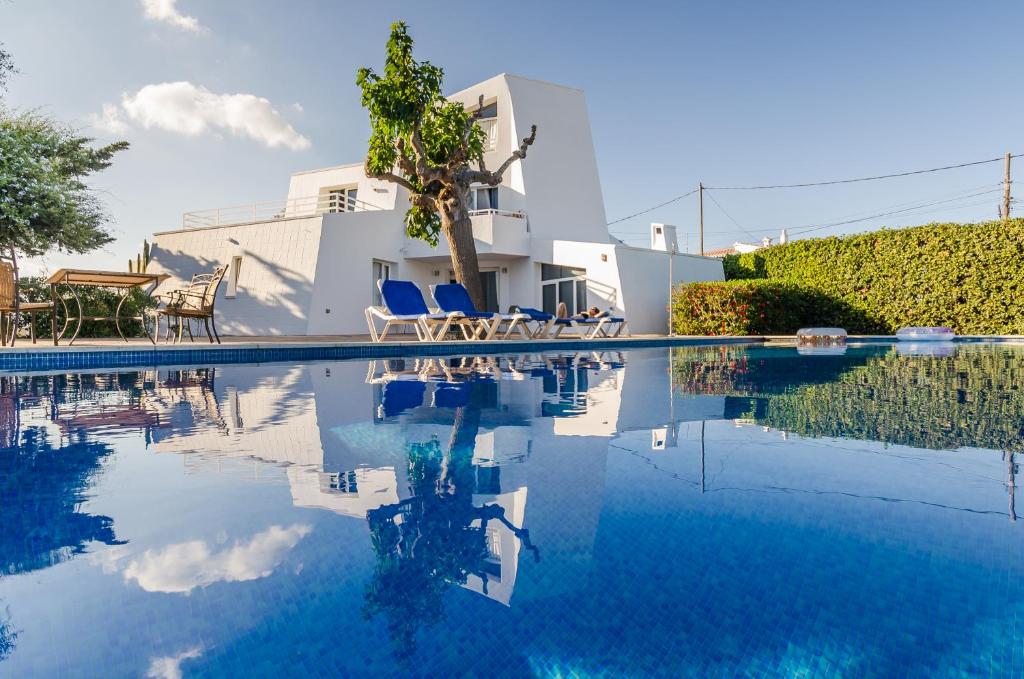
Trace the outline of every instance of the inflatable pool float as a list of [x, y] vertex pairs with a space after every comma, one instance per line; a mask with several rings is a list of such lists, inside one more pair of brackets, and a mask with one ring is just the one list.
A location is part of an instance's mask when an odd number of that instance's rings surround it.
[[956, 355], [956, 343], [951, 341], [934, 341], [920, 342], [904, 341], [896, 344], [896, 350], [897, 354], [905, 356], [920, 356], [949, 357]]
[[797, 343], [799, 347], [814, 346], [826, 346], [845, 345], [847, 338], [847, 333], [845, 329], [833, 327], [819, 327], [815, 328], [802, 328], [797, 331]]
[[931, 341], [943, 341], [947, 342], [953, 340], [956, 336], [953, 329], [945, 326], [938, 327], [908, 327], [900, 328], [896, 333], [897, 339], [901, 341], [912, 341], [916, 342]]
[[844, 355], [848, 347], [844, 344], [818, 345], [805, 344], [807, 345], [797, 345], [797, 351], [799, 355], [816, 356], [829, 356]]

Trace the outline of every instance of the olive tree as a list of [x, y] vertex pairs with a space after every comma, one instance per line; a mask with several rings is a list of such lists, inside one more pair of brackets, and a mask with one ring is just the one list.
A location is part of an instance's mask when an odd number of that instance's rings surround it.
[[482, 109], [482, 97], [476, 110], [469, 110], [459, 103], [448, 101], [442, 94], [443, 70], [426, 61], [418, 62], [413, 58], [413, 42], [403, 21], [392, 25], [387, 47], [383, 76], [368, 68], [358, 69], [357, 82], [362, 91], [362, 104], [369, 112], [372, 132], [364, 168], [368, 177], [390, 181], [408, 190], [410, 206], [404, 218], [408, 235], [436, 245], [442, 232], [449, 246], [456, 280], [465, 285], [478, 308], [484, 308], [484, 298], [469, 209], [471, 185], [497, 186], [512, 163], [525, 157], [536, 136], [536, 125], [515, 151], [494, 170], [487, 169], [484, 160], [484, 133], [476, 124]]
[[27, 113], [12, 115], [0, 111], [0, 245], [4, 250], [11, 248], [30, 256], [42, 255], [53, 249], [74, 253], [84, 253], [101, 247], [114, 239], [104, 226], [108, 218], [101, 202], [85, 181], [88, 176], [109, 166], [115, 153], [127, 148], [129, 143], [122, 141], [95, 148], [91, 145], [92, 139], [80, 135], [75, 130], [38, 115]]

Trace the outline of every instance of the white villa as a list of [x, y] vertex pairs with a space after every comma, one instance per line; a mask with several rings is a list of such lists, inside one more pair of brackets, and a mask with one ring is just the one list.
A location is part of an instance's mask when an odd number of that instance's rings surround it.
[[[674, 253], [676, 228], [652, 223], [650, 248], [631, 247], [609, 235], [583, 91], [558, 85], [502, 74], [452, 95], [451, 99], [474, 107], [482, 94], [485, 108], [480, 124], [487, 135], [486, 165], [494, 168], [509, 156], [534, 123], [538, 126], [537, 140], [525, 160], [514, 163], [499, 186], [475, 189], [472, 219], [489, 311], [504, 311], [513, 304], [553, 311], [560, 301], [572, 312], [595, 304], [626, 316], [634, 333], [666, 332], [670, 270], [673, 282], [723, 280], [722, 262], [718, 259]], [[186, 213], [180, 228], [155, 234], [151, 270], [172, 274], [166, 285], [175, 287], [218, 265], [230, 265], [217, 305], [217, 324], [222, 335], [326, 335], [367, 333], [363, 309], [380, 302], [375, 281], [389, 277], [416, 281], [429, 299], [429, 285], [451, 280], [449, 249], [443, 240], [437, 248], [406, 236], [403, 219], [408, 204], [405, 190], [393, 184], [367, 178], [360, 163], [293, 174], [285, 201]]]

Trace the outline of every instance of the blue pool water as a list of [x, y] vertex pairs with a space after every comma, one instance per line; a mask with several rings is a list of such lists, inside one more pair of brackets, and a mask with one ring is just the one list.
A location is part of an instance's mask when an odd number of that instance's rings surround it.
[[704, 347], [492, 357], [216, 366], [141, 371], [0, 375], [0, 675], [13, 677], [416, 676], [1020, 677], [1024, 672], [1024, 518], [1016, 519], [1014, 488], [1024, 433], [1024, 347], [981, 344], [916, 348], [876, 344], [812, 356], [784, 347]]

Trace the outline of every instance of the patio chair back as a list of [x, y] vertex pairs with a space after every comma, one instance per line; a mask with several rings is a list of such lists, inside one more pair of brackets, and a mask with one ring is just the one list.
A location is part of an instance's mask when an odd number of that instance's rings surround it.
[[433, 295], [435, 300], [441, 309], [446, 312], [458, 311], [468, 315], [476, 315], [478, 312], [466, 288], [460, 283], [453, 283], [451, 284], [438, 284], [433, 286]]
[[18, 291], [17, 278], [17, 271], [15, 266], [12, 262], [5, 260], [0, 260], [0, 310], [5, 311], [14, 311], [16, 307]]
[[217, 291], [228, 269], [227, 265], [218, 267], [210, 275], [210, 279], [203, 294], [202, 301], [202, 310], [212, 313], [215, 303]]
[[392, 314], [398, 316], [415, 316], [428, 314], [429, 310], [425, 302], [421, 291], [413, 282], [391, 279], [378, 281], [383, 301]]

